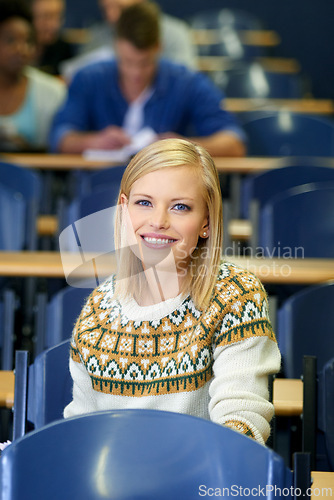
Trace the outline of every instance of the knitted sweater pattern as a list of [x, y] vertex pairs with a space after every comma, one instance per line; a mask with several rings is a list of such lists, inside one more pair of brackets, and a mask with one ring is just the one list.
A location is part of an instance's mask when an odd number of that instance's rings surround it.
[[146, 320], [131, 320], [125, 313], [119, 301], [114, 299], [114, 278], [109, 279], [91, 294], [75, 326], [71, 344], [71, 356], [74, 361], [83, 363], [90, 376], [93, 389], [103, 393], [136, 397], [169, 394], [181, 391], [194, 391], [206, 384], [213, 376], [213, 353], [218, 346], [226, 346], [250, 338], [265, 336], [276, 341], [268, 317], [268, 307], [265, 290], [254, 275], [232, 264], [221, 263], [214, 292], [208, 308], [204, 311], [198, 310], [188, 295], [174, 310], [163, 317]]

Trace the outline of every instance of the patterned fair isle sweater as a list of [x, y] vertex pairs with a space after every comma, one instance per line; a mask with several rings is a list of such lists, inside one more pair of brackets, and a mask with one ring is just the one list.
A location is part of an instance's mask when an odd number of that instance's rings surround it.
[[280, 354], [268, 317], [268, 307], [266, 294], [261, 284], [254, 275], [230, 263], [223, 263], [220, 268], [213, 296], [206, 311], [198, 311], [190, 297], [179, 296], [151, 306], [141, 307], [132, 299], [122, 304], [113, 298], [114, 284], [113, 278], [106, 281], [91, 294], [78, 319], [72, 336], [70, 367], [73, 383], [73, 400], [64, 410], [65, 417], [102, 410], [129, 408], [143, 408], [164, 410], [184, 413], [208, 419], [236, 430], [264, 443], [270, 432], [269, 423], [273, 414], [273, 406], [268, 400], [268, 374], [275, 373], [280, 369]]

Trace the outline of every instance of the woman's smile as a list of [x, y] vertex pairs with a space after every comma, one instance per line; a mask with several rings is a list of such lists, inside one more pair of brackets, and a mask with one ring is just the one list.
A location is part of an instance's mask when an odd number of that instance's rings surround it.
[[177, 239], [168, 237], [169, 236], [159, 234], [151, 233], [148, 234], [140, 235], [145, 245], [150, 248], [155, 249], [164, 249], [170, 247], [178, 241]]

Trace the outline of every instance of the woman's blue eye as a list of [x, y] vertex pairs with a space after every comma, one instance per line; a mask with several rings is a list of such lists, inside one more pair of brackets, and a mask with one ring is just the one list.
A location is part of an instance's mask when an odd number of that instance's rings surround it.
[[151, 202], [147, 200], [139, 200], [135, 203], [141, 206], [150, 206], [151, 204]]
[[179, 211], [186, 211], [190, 210], [190, 207], [188, 205], [181, 203], [175, 204], [173, 208]]

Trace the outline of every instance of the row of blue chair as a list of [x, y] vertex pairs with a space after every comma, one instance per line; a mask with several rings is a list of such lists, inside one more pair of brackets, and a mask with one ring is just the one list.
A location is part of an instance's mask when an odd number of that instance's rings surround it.
[[[32, 364], [28, 367], [28, 352], [18, 351], [16, 355], [16, 378], [14, 412], [14, 428], [13, 437], [14, 441], [25, 435], [28, 431], [42, 429], [48, 424], [62, 419], [63, 409], [71, 400], [71, 379], [68, 367], [69, 359], [69, 340], [42, 352]], [[319, 382], [316, 387], [319, 397], [319, 403], [318, 407], [319, 419], [317, 425], [320, 431], [318, 454], [318, 465], [315, 461], [313, 466], [315, 470], [333, 470], [334, 449], [333, 445], [334, 421], [332, 417], [334, 400], [331, 396], [333, 392], [334, 382], [334, 357], [323, 366], [319, 364], [321, 368], [319, 372]], [[312, 417], [313, 409], [309, 412], [307, 408], [308, 403], [305, 398], [304, 417], [304, 423], [307, 433], [312, 432], [315, 437], [314, 421]], [[304, 370], [304, 380], [305, 388], [304, 392], [309, 398], [311, 395], [313, 381], [310, 375]], [[315, 458], [315, 450], [308, 450], [313, 453]], [[311, 422], [305, 419], [311, 417]]]

